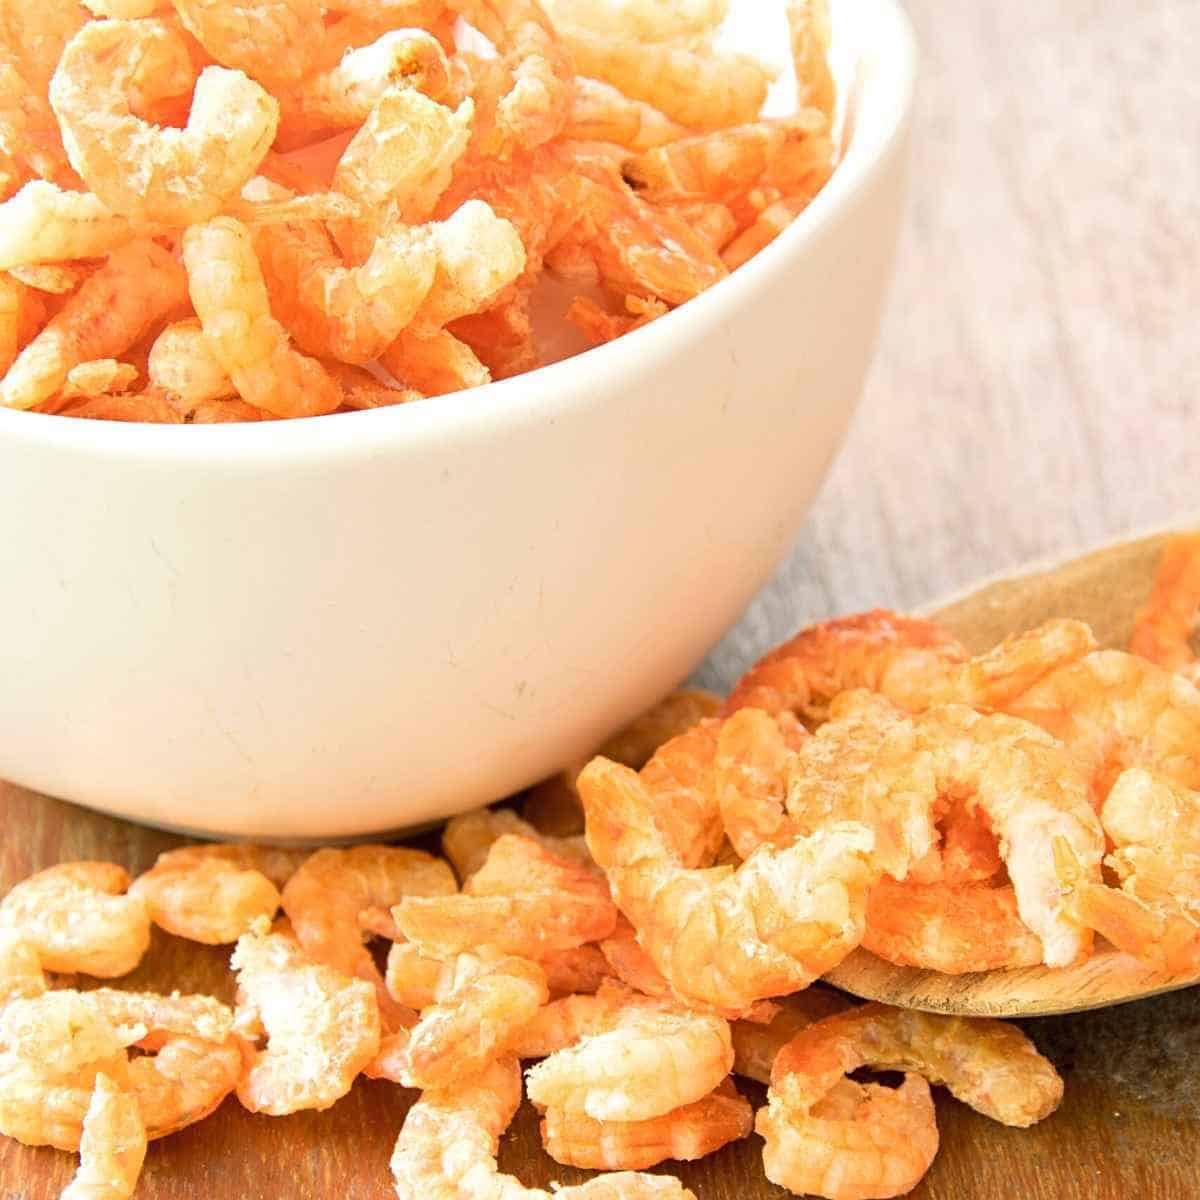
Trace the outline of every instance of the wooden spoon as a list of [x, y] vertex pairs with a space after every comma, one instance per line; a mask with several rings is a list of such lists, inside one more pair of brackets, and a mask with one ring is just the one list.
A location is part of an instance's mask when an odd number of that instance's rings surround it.
[[[1095, 954], [1081, 965], [1060, 969], [1033, 967], [954, 976], [927, 970], [894, 966], [859, 948], [825, 978], [832, 985], [858, 996], [898, 1006], [950, 1014], [999, 1017], [1052, 1015], [1110, 1006], [1200, 983], [1200, 974], [1178, 975], [1156, 972], [1101, 941]], [[969, 593], [926, 610], [959, 637], [972, 652], [981, 652], [1011, 633], [1055, 617], [1076, 617], [1090, 622], [1102, 646], [1127, 648], [1134, 614], [1148, 594], [1167, 533], [1140, 538], [1023, 575], [991, 582]]]

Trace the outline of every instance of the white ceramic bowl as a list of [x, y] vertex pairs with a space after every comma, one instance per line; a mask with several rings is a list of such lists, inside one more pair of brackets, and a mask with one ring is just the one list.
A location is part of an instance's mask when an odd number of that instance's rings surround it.
[[908, 26], [895, 0], [839, 0], [834, 33], [855, 93], [848, 149], [831, 182], [779, 241], [704, 296], [616, 343], [486, 389], [397, 408], [266, 425], [187, 427], [109, 424], [0, 410], [0, 777], [126, 817], [193, 831], [274, 838], [346, 837], [422, 823], [517, 791], [576, 756], [685, 677], [759, 589], [790, 544], [849, 421], [875, 338], [902, 210], [915, 54]]

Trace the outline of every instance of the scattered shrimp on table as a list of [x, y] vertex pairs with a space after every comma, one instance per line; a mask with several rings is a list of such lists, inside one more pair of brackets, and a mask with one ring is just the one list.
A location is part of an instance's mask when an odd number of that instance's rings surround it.
[[188, 227], [183, 239], [183, 255], [190, 297], [214, 357], [231, 377], [240, 395], [249, 403], [280, 417], [312, 416], [335, 411], [341, 403], [340, 386], [321, 363], [295, 350], [283, 327], [271, 313], [270, 300], [248, 228], [231, 217], [220, 217]]
[[739, 1093], [728, 1078], [707, 1095], [660, 1116], [638, 1121], [598, 1121], [580, 1112], [551, 1107], [546, 1109], [540, 1127], [543, 1149], [560, 1164], [599, 1170], [640, 1170], [668, 1160], [690, 1161], [705, 1157], [729, 1143], [748, 1136], [753, 1127], [753, 1108]]
[[1181, 673], [1193, 683], [1200, 682], [1196, 655], [1190, 644], [1200, 610], [1200, 531], [1174, 536], [1165, 545], [1149, 596], [1135, 616], [1129, 646], [1130, 652], [1167, 669]]
[[304, 853], [243, 844], [232, 843], [187, 846], [160, 854], [152, 868], [134, 881], [129, 892], [143, 899], [152, 921], [170, 933], [210, 945], [230, 944], [247, 931], [258, 916], [273, 917], [280, 904], [279, 888], [302, 861]]
[[79, 1149], [80, 1163], [75, 1176], [61, 1194], [60, 1200], [128, 1200], [133, 1196], [147, 1150], [147, 1134], [137, 1097], [122, 1088], [104, 1073], [98, 1073], [83, 1122]]
[[149, 946], [151, 924], [142, 900], [125, 892], [130, 880], [127, 872], [116, 864], [104, 862], [69, 862], [46, 868], [14, 886], [0, 902], [0, 927], [14, 929], [35, 947], [43, 969], [58, 972], [78, 972], [108, 978], [127, 974], [138, 965]]
[[1099, 811], [1115, 778], [1126, 768], [1141, 766], [1193, 790], [1200, 789], [1200, 692], [1184, 678], [1142, 658], [1117, 650], [1095, 651], [1052, 672], [1006, 706], [1005, 711], [1037, 725], [1067, 744], [1073, 755], [1085, 764], [1091, 783], [1093, 803]]
[[369, 950], [363, 944], [359, 913], [373, 906], [391, 907], [407, 896], [442, 897], [452, 895], [458, 888], [446, 862], [412, 848], [366, 844], [344, 849], [321, 848], [310, 855], [288, 880], [282, 891], [282, 906], [290, 919], [301, 947], [309, 958], [373, 985], [385, 1023], [389, 1020], [393, 1003]]
[[493, 843], [484, 866], [471, 877], [462, 896], [406, 897], [394, 909], [397, 925], [405, 937], [430, 957], [446, 959], [484, 944], [505, 953], [541, 959], [608, 937], [616, 924], [617, 913], [603, 879], [593, 869], [551, 851], [535, 840], [507, 833]]
[[490, 1062], [506, 1054], [523, 1027], [549, 999], [544, 971], [535, 963], [518, 957], [462, 954], [455, 959], [445, 981], [439, 983], [436, 1003], [422, 1011], [420, 1019], [410, 1032], [407, 1054], [407, 1067], [401, 1082], [410, 1087], [439, 1088], [477, 1074]]
[[154, 125], [134, 113], [130, 96], [140, 72], [148, 85], [189, 89], [193, 65], [184, 39], [165, 21], [90, 21], [68, 45], [51, 84], [50, 97], [70, 160], [93, 192], [115, 213], [145, 220], [182, 224], [205, 220], [218, 212], [255, 172], [274, 139], [278, 120], [278, 101], [239, 71], [207, 66], [196, 80], [187, 126], [182, 130]]
[[867, 893], [879, 873], [870, 860], [875, 840], [869, 828], [853, 822], [839, 823], [781, 849], [763, 846], [738, 868], [687, 869], [680, 864], [668, 839], [655, 823], [653, 796], [635, 772], [603, 759], [595, 759], [578, 777], [587, 817], [589, 849], [608, 877], [614, 899], [638, 932], [639, 940], [679, 998], [740, 1017], [757, 1000], [800, 990], [833, 966], [861, 941]]
[[696, 1100], [713, 1090], [729, 1073], [734, 1060], [728, 1022], [721, 1017], [664, 1004], [626, 1006], [612, 1029], [586, 1036], [577, 1043], [552, 1053], [527, 1072], [528, 1095], [537, 1104], [585, 1114], [596, 1120], [633, 1121], [656, 1117]]
[[306, 960], [296, 945], [283, 936], [264, 932], [267, 922], [261, 920], [256, 929], [240, 937], [230, 962], [238, 977], [241, 1022], [246, 1028], [260, 1022], [268, 1041], [236, 1084], [238, 1097], [248, 1110], [278, 1116], [304, 1109], [326, 1109], [349, 1091], [356, 1077], [378, 1055], [381, 1033], [380, 1013], [371, 984], [324, 965]]
[[73, 366], [95, 360], [119, 357], [162, 317], [178, 308], [187, 298], [186, 273], [170, 253], [151, 240], [139, 239], [116, 249], [99, 268], [90, 275], [34, 338], [25, 345], [0, 383], [0, 405], [24, 409], [43, 403], [60, 390]]
[[480, 1075], [449, 1088], [424, 1091], [406, 1115], [390, 1163], [399, 1200], [428, 1200], [432, 1195], [444, 1200], [478, 1200], [482, 1197], [503, 1197], [507, 1200], [561, 1200], [696, 1200], [674, 1177], [619, 1173], [600, 1176], [584, 1184], [560, 1188], [554, 1192], [522, 1186], [517, 1180], [500, 1173], [496, 1160], [499, 1140], [513, 1118], [521, 1101], [521, 1071], [515, 1057], [493, 1061]]

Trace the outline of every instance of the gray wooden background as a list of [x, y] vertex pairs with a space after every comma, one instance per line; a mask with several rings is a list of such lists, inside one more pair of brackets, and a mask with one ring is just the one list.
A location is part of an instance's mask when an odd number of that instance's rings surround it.
[[1200, 512], [1196, 416], [1200, 377], [1200, 9], [1198, 0], [1142, 0], [1122, 5], [1083, 0], [1024, 0], [1011, 4], [909, 0], [922, 53], [910, 211], [877, 355], [853, 428], [788, 561], [698, 672], [699, 681], [723, 689], [761, 652], [807, 621], [878, 604], [910, 609], [999, 571]]

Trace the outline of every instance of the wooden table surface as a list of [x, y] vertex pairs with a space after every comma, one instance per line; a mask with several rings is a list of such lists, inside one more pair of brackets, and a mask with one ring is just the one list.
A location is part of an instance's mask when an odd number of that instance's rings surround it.
[[[1030, 559], [1061, 553], [1200, 510], [1192, 410], [1200, 379], [1200, 238], [1197, 233], [1200, 24], [1185, 0], [1107, 6], [1075, 0], [1009, 5], [910, 1], [923, 51], [912, 210], [876, 364], [853, 430], [792, 556], [698, 673], [703, 682], [724, 688], [757, 654], [809, 619], [879, 603], [910, 608]], [[916, 1196], [932, 1200], [1180, 1200], [1200, 1194], [1200, 993], [1193, 990], [1101, 1013], [1031, 1022], [1027, 1028], [1067, 1077], [1067, 1100], [1056, 1117], [1032, 1131], [1003, 1130], [941, 1095], [942, 1151]], [[213, 1119], [151, 1148], [140, 1196], [383, 1198], [391, 1194], [385, 1163], [410, 1094], [380, 1082], [362, 1085], [330, 1112], [279, 1119], [250, 1116], [228, 1101]], [[102, 853], [141, 869], [174, 840], [0, 785], [0, 889], [51, 861]], [[73, 1169], [69, 1156], [0, 1140], [0, 1200], [45, 1200], [56, 1195]], [[681, 1173], [702, 1200], [784, 1196], [761, 1182], [755, 1139]], [[526, 1110], [501, 1161], [531, 1184], [581, 1177], [538, 1158], [533, 1120]], [[188, 982], [229, 992], [222, 951], [194, 951]], [[136, 982], [167, 983], [183, 952], [162, 938]]]

